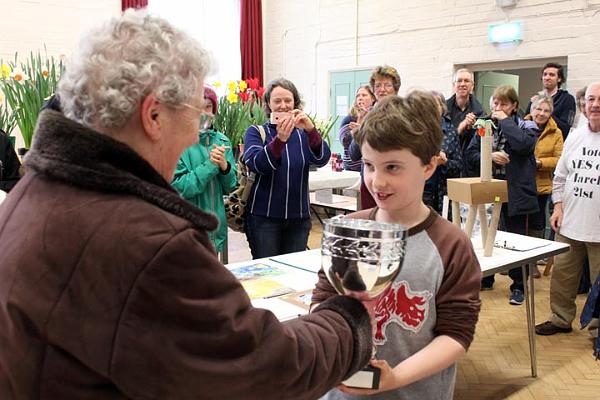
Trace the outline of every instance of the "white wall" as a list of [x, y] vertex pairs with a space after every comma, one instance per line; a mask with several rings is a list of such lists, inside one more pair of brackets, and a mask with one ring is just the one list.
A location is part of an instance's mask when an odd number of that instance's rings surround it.
[[[600, 78], [600, 0], [520, 0], [515, 8], [502, 9], [497, 7], [495, 0], [302, 0], [263, 0], [265, 71], [265, 81], [281, 76], [289, 78], [297, 85], [305, 100], [307, 109], [328, 116], [329, 82], [329, 70], [368, 68], [385, 63], [397, 67], [402, 79], [401, 95], [414, 86], [438, 90], [451, 95], [451, 79], [455, 66], [511, 61], [515, 67], [523, 66], [523, 60], [567, 57], [569, 86], [571, 91]], [[517, 45], [492, 45], [487, 42], [487, 30], [489, 24], [516, 20], [523, 21], [523, 41]], [[547, 60], [539, 60], [540, 67]]]
[[[19, 55], [19, 59], [25, 59], [31, 52], [44, 51], [44, 45], [49, 56], [70, 55], [82, 33], [108, 19], [121, 13], [121, 1], [116, 0], [0, 0], [1, 19], [0, 52], [0, 59], [13, 60], [16, 51]], [[17, 128], [13, 134], [17, 135], [17, 147], [22, 147], [22, 142]]]

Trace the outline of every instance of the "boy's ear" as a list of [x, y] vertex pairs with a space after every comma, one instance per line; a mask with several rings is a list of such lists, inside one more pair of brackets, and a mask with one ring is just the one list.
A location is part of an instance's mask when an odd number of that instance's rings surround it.
[[426, 180], [430, 178], [433, 174], [435, 171], [437, 167], [437, 159], [438, 155], [432, 157], [429, 163], [424, 166], [425, 170], [425, 178]]

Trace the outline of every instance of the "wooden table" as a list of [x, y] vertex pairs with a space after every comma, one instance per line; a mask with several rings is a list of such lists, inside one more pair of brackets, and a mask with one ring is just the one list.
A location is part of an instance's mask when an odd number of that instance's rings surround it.
[[318, 201], [316, 198], [317, 197], [315, 192], [310, 192], [309, 197], [311, 209], [313, 210], [319, 221], [323, 224], [323, 221], [317, 211], [314, 207], [318, 207], [324, 209], [328, 217], [335, 216], [339, 212], [345, 214], [356, 211], [358, 206], [358, 200], [356, 197], [337, 195], [333, 194], [331, 202]]

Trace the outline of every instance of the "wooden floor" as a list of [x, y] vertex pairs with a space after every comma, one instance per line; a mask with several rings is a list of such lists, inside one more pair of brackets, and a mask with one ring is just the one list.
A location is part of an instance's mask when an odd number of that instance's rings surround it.
[[[574, 332], [546, 337], [536, 336], [538, 371], [538, 378], [531, 377], [525, 306], [509, 306], [508, 301], [510, 278], [497, 274], [494, 290], [481, 293], [482, 307], [474, 341], [467, 355], [459, 363], [455, 394], [457, 400], [533, 399], [562, 400], [600, 400], [600, 361], [596, 361], [592, 354], [592, 341], [587, 330], [579, 330], [579, 323], [574, 324]], [[549, 311], [549, 276], [535, 280], [536, 322], [546, 321]], [[248, 260], [251, 258], [244, 235], [230, 231], [229, 262]], [[321, 226], [315, 218], [309, 241], [309, 248], [320, 247]], [[586, 299], [586, 295], [579, 295], [577, 299], [578, 315]]]

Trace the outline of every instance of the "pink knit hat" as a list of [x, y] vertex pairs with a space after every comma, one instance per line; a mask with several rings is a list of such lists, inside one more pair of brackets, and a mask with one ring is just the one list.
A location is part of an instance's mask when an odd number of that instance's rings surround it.
[[218, 103], [217, 96], [214, 90], [208, 86], [204, 86], [204, 98], [208, 100], [212, 103], [213, 109], [213, 114], [217, 114], [218, 112]]

